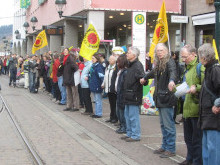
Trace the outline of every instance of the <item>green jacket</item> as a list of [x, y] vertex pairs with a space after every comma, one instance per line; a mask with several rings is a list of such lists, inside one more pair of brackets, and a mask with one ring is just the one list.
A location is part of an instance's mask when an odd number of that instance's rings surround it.
[[196, 68], [198, 63], [197, 60], [197, 56], [191, 63], [187, 65], [184, 73], [186, 72], [185, 76], [186, 78], [186, 82], [190, 88], [192, 85], [196, 85], [196, 94], [186, 94], [183, 109], [183, 116], [184, 118], [195, 117], [199, 117], [199, 93], [201, 89], [201, 85], [204, 78], [204, 74], [205, 68], [202, 64], [201, 69], [201, 77], [199, 78], [197, 74]]

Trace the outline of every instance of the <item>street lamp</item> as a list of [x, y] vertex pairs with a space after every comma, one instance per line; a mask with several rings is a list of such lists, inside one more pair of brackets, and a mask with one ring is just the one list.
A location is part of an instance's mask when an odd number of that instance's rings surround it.
[[17, 36], [19, 33], [19, 31], [17, 30], [14, 32]]
[[32, 23], [32, 27], [33, 31], [37, 30], [35, 29], [37, 22], [38, 24], [38, 19], [34, 16], [33, 16], [30, 21]]
[[23, 26], [25, 29], [25, 33], [28, 34], [29, 23], [27, 22], [26, 21], [23, 25]]
[[86, 21], [87, 19], [87, 17], [85, 16], [63, 16], [63, 7], [67, 4], [66, 0], [56, 0], [55, 3], [57, 5], [58, 9], [58, 13], [60, 18], [62, 17], [69, 18], [76, 20], [82, 20]]
[[215, 0], [214, 4], [216, 11], [216, 16], [215, 31], [215, 35], [216, 45], [218, 52], [218, 56], [220, 52], [220, 28], [219, 30], [220, 26], [220, 0]]

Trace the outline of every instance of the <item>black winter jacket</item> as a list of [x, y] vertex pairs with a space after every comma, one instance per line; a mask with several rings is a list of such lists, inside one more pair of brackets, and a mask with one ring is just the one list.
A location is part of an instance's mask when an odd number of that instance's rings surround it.
[[125, 77], [124, 86], [124, 104], [127, 105], [141, 105], [142, 103], [143, 92], [143, 88], [141, 84], [140, 83], [140, 79], [144, 77], [144, 75], [145, 75], [143, 66], [139, 60], [137, 59], [132, 62], [130, 62], [128, 67], [127, 69], [127, 73]]
[[70, 55], [67, 59], [67, 60], [64, 66], [63, 75], [63, 85], [66, 86], [75, 86], [74, 77], [74, 73], [78, 70], [78, 66], [75, 61], [74, 58]]
[[113, 72], [111, 80], [110, 93], [116, 93], [115, 88], [115, 83], [117, 76], [118, 70], [119, 72], [117, 65], [117, 63], [115, 69]]
[[127, 73], [127, 70], [125, 69], [123, 69], [120, 74], [118, 79], [117, 88], [117, 98], [116, 103], [117, 101], [117, 106], [122, 110], [124, 110], [125, 106], [124, 103], [124, 99], [123, 101], [124, 97], [124, 90], [123, 92], [124, 88], [124, 83], [125, 77]]
[[215, 95], [216, 95], [218, 99], [220, 96], [220, 67], [218, 63], [218, 61], [214, 61], [204, 67], [206, 68], [205, 72], [205, 77], [203, 82], [202, 87], [200, 94], [200, 100], [199, 105], [200, 103], [199, 116], [199, 121], [198, 123], [200, 128], [204, 130], [220, 130], [220, 114], [217, 114], [217, 115], [212, 112], [212, 107], [214, 106], [214, 102], [216, 98], [212, 97], [210, 93], [208, 92], [204, 86], [204, 82], [205, 83], [207, 88]]
[[170, 59], [167, 63], [166, 68], [164, 72], [161, 72], [157, 71], [154, 69], [148, 73], [145, 77], [145, 81], [146, 80], [153, 78], [154, 78], [155, 91], [154, 92], [153, 98], [155, 102], [156, 107], [159, 108], [170, 108], [176, 105], [176, 102], [177, 100], [174, 94], [174, 93], [169, 91], [168, 86], [169, 82], [172, 81], [176, 82], [176, 65], [173, 59], [171, 57]]

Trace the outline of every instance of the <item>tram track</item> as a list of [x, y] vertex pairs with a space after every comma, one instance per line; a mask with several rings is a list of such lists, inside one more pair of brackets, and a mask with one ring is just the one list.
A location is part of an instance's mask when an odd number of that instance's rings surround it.
[[4, 112], [4, 111], [7, 112], [8, 115], [14, 126], [22, 140], [24, 144], [26, 149], [27, 149], [28, 153], [30, 156], [34, 165], [43, 165], [45, 164], [37, 153], [33, 148], [27, 137], [26, 137], [21, 128], [15, 119], [14, 115], [13, 115], [5, 101], [1, 94], [0, 95], [0, 99], [2, 104], [1, 105], [0, 110], [0, 114]]

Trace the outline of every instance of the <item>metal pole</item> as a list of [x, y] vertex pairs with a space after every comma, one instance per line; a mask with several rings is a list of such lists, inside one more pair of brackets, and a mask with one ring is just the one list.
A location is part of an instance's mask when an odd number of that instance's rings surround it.
[[219, 53], [220, 51], [220, 12], [219, 14], [220, 10], [220, 0], [215, 0], [214, 4], [216, 11], [216, 17], [215, 30], [215, 34], [216, 46]]

